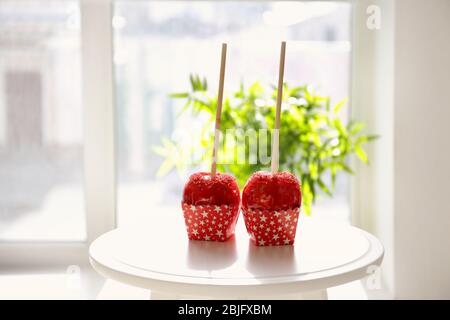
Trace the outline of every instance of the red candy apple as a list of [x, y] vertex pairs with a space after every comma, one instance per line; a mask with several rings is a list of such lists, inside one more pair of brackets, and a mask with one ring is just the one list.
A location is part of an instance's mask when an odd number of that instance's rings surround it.
[[238, 218], [240, 201], [240, 192], [237, 184], [235, 180], [231, 175], [222, 173], [211, 174], [206, 172], [201, 172], [192, 174], [185, 186], [183, 194], [182, 206], [187, 230], [189, 239], [196, 240], [203, 240], [224, 241], [234, 234], [234, 229]]
[[248, 209], [269, 210], [284, 210], [301, 206], [301, 197], [300, 184], [295, 176], [287, 172], [277, 172], [275, 173], [260, 171], [255, 173], [250, 177], [245, 186], [243, 191], [242, 200], [243, 207]]
[[239, 189], [234, 178], [227, 174], [217, 173], [217, 157], [219, 145], [221, 113], [222, 107], [224, 84], [227, 44], [223, 42], [222, 46], [218, 96], [216, 114], [213, 149], [210, 173], [201, 172], [191, 175], [185, 187], [183, 194], [182, 207], [187, 231], [189, 239], [194, 240], [203, 240], [224, 241], [233, 235], [239, 212], [240, 196]]
[[294, 242], [301, 200], [300, 184], [295, 176], [287, 172], [278, 172], [279, 164], [279, 139], [281, 111], [283, 92], [283, 83], [286, 43], [284, 40], [281, 44], [279, 74], [277, 92], [276, 108], [274, 128], [272, 135], [271, 172], [257, 172], [252, 175], [247, 182], [244, 188], [242, 198], [242, 209], [247, 230], [250, 236], [256, 244], [261, 246], [268, 245], [288, 245]]
[[244, 188], [242, 196], [242, 209], [247, 230], [253, 240], [254, 239], [257, 245], [282, 245], [293, 244], [295, 235], [301, 201], [301, 195], [300, 184], [297, 178], [289, 172], [277, 172], [273, 173], [260, 171], [253, 174], [247, 182]]
[[192, 205], [239, 205], [240, 199], [240, 192], [238, 187], [234, 178], [230, 174], [217, 173], [212, 177], [210, 173], [204, 172], [199, 172], [191, 175], [184, 189], [183, 198], [183, 202]]

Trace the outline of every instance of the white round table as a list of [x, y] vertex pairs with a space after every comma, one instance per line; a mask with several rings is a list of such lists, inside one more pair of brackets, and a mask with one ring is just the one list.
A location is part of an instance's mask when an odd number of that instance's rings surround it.
[[182, 215], [178, 216], [155, 216], [152, 220], [142, 221], [138, 225], [115, 229], [100, 236], [90, 246], [90, 260], [93, 267], [104, 276], [130, 285], [150, 289], [152, 299], [197, 298], [224, 299], [257, 299], [264, 298], [277, 299], [282, 298], [327, 299], [327, 288], [363, 278], [381, 264], [384, 250], [382, 244], [372, 235], [357, 228], [340, 224], [326, 223], [304, 216], [299, 219], [295, 244], [290, 246], [257, 247], [250, 241], [240, 216], [236, 230], [236, 235], [226, 242], [188, 241]]

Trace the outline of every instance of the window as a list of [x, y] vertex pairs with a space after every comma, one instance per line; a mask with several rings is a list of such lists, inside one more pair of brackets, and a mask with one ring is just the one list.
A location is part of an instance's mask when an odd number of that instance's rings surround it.
[[0, 6], [0, 241], [83, 241], [86, 237], [86, 228], [83, 183], [83, 119], [81, 95], [80, 13], [77, 1], [1, 1]]
[[[312, 84], [336, 102], [349, 95], [349, 72], [351, 60], [350, 25], [351, 5], [345, 2], [209, 1], [93, 1], [57, 0], [19, 1], [5, 0], [0, 3], [0, 241], [2, 246], [12, 242], [31, 243], [77, 242], [85, 251], [88, 240], [114, 226], [114, 187], [117, 187], [117, 213], [119, 226], [138, 220], [140, 215], [165, 214], [179, 214], [179, 202], [187, 174], [180, 177], [174, 169], [162, 178], [155, 175], [163, 159], [151, 149], [165, 136], [178, 137], [201, 121], [187, 114], [177, 117], [182, 101], [170, 99], [167, 94], [189, 89], [189, 73], [196, 73], [207, 78], [211, 88], [216, 88], [220, 45], [225, 39], [229, 44], [227, 64], [226, 90], [236, 89], [242, 79], [246, 84], [258, 80], [265, 84], [276, 83], [280, 39], [289, 41], [285, 81], [294, 84]], [[342, 177], [338, 179], [335, 197], [318, 202], [318, 215], [346, 220], [349, 214], [349, 178]], [[115, 104], [110, 103], [114, 86]]]
[[[194, 129], [199, 120], [186, 115], [176, 117], [183, 103], [169, 98], [169, 93], [189, 90], [189, 73], [195, 73], [206, 77], [213, 89], [217, 87], [220, 42], [226, 40], [229, 44], [227, 63], [226, 90], [237, 89], [242, 79], [246, 84], [256, 80], [269, 84], [276, 83], [280, 39], [287, 40], [288, 44], [285, 79], [288, 83], [314, 85], [336, 103], [349, 95], [350, 62], [350, 27], [351, 7], [349, 3], [335, 2], [197, 1], [116, 1], [114, 8], [114, 57], [116, 89], [116, 118], [118, 145], [118, 221], [120, 226], [138, 220], [141, 215], [178, 213], [182, 191], [187, 175], [179, 176], [174, 169], [162, 178], [156, 178], [156, 173], [163, 159], [152, 151], [152, 146], [159, 144], [163, 136], [180, 137]], [[349, 219], [349, 178], [339, 177], [335, 195], [332, 199], [324, 197], [318, 204], [317, 215], [344, 220]]]

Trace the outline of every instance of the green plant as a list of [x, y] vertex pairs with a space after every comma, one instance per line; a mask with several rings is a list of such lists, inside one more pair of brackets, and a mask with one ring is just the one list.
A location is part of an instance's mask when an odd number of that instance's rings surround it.
[[[311, 88], [307, 86], [290, 87], [284, 84], [280, 134], [280, 170], [287, 170], [301, 179], [303, 200], [302, 206], [305, 213], [310, 214], [312, 204], [317, 197], [319, 190], [332, 197], [337, 174], [341, 172], [353, 174], [352, 169], [347, 165], [350, 154], [355, 154], [363, 163], [368, 163], [368, 158], [362, 146], [377, 136], [361, 134], [365, 124], [354, 121], [343, 123], [339, 114], [346, 104], [345, 100], [331, 106], [329, 97], [319, 95]], [[222, 136], [229, 129], [255, 130], [258, 142], [261, 129], [270, 129], [274, 127], [276, 88], [264, 88], [258, 81], [247, 87], [241, 84], [239, 90], [224, 98], [221, 126]], [[190, 109], [194, 115], [207, 114], [208, 120], [198, 140], [198, 147], [204, 151], [204, 161], [210, 158], [213, 141], [213, 135], [209, 129], [213, 127], [217, 102], [216, 96], [208, 91], [207, 80], [191, 74], [190, 79], [192, 91], [172, 94], [172, 98], [185, 100], [184, 107], [179, 111], [184, 112]], [[179, 170], [183, 169], [183, 160], [174, 158], [181, 150], [186, 157], [190, 151], [180, 149], [176, 142], [163, 138], [163, 145], [153, 148], [158, 153], [166, 158], [158, 173], [165, 174], [175, 166]], [[247, 161], [242, 165], [231, 160], [228, 164], [218, 164], [218, 171], [233, 173], [241, 187], [252, 173], [258, 170], [269, 169], [270, 164], [263, 164], [259, 162], [252, 164]], [[248, 145], [252, 142], [247, 140], [234, 146], [241, 151], [220, 146], [219, 158], [235, 159], [237, 153], [245, 152], [247, 158], [254, 156]], [[267, 150], [256, 148], [257, 157], [262, 150], [270, 156], [270, 142], [265, 146], [259, 146]]]

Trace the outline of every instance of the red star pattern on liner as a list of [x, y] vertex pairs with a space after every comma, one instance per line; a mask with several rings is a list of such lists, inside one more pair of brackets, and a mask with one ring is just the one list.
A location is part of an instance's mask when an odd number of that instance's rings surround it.
[[294, 244], [297, 225], [299, 214], [299, 207], [290, 209], [277, 211], [243, 209], [244, 221], [249, 234], [254, 241], [256, 245], [261, 246], [286, 245], [290, 245]]
[[218, 206], [214, 205], [190, 205], [183, 202], [182, 207], [187, 232], [189, 240], [221, 241], [225, 241], [234, 234], [235, 226], [238, 218], [239, 210], [239, 206], [222, 205]]

